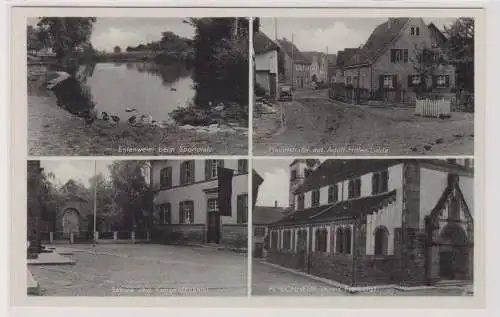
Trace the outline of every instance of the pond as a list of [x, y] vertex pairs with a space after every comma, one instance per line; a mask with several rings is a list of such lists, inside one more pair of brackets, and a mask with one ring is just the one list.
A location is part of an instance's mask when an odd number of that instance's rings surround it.
[[[183, 107], [191, 103], [195, 93], [189, 70], [181, 63], [166, 65], [159, 65], [155, 63], [98, 63], [94, 65], [82, 66], [86, 84], [90, 88], [99, 118], [102, 112], [106, 112], [110, 115], [118, 115], [123, 121], [134, 115], [151, 115], [152, 119], [159, 121], [169, 120], [169, 112], [179, 107]], [[136, 112], [127, 112], [126, 108], [136, 108]]]

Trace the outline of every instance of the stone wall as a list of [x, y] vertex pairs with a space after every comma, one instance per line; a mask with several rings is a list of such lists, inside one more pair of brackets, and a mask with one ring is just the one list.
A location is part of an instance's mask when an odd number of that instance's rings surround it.
[[310, 273], [314, 275], [326, 278], [345, 284], [352, 285], [353, 281], [352, 271], [353, 267], [353, 260], [352, 256], [346, 255], [331, 255], [320, 253], [311, 253], [311, 264]]
[[221, 241], [220, 243], [225, 246], [239, 248], [247, 248], [248, 240], [248, 235], [247, 224], [223, 224], [222, 227]]
[[206, 233], [206, 229], [205, 225], [197, 224], [192, 225], [158, 225], [154, 227], [152, 234], [152, 238], [153, 242], [163, 244], [180, 244], [201, 243], [205, 242]]
[[397, 283], [398, 273], [395, 271], [396, 267], [396, 260], [394, 256], [363, 256], [356, 258], [355, 275], [355, 282], [356, 286], [380, 285]]

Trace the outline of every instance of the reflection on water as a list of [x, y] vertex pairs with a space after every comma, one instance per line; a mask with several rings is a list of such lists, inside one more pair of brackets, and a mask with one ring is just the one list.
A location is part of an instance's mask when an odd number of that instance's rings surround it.
[[[160, 65], [148, 62], [149, 63], [100, 63], [81, 67], [78, 76], [79, 80], [90, 88], [98, 113], [106, 112], [112, 115], [117, 115], [123, 120], [138, 113], [152, 116], [155, 121], [168, 120], [168, 114], [176, 108], [184, 106], [191, 102], [194, 96], [193, 82], [190, 76], [190, 71], [182, 64]], [[137, 113], [126, 113], [125, 108], [137, 108]]]

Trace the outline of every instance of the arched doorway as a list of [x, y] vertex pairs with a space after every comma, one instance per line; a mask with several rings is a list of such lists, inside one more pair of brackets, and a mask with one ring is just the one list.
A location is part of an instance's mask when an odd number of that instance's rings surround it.
[[80, 230], [80, 216], [77, 210], [73, 208], [69, 208], [64, 211], [62, 218], [62, 226], [64, 235], [68, 235], [72, 232], [77, 234]]
[[464, 230], [460, 225], [453, 223], [448, 223], [442, 230], [439, 236], [439, 250], [440, 278], [448, 280], [460, 280], [467, 279], [469, 267], [473, 263], [469, 263], [469, 256], [470, 248], [468, 244], [466, 232]]

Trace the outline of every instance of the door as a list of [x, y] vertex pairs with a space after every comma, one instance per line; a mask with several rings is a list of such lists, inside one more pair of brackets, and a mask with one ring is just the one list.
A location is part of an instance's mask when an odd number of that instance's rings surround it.
[[217, 245], [220, 241], [220, 216], [218, 212], [217, 211], [213, 211], [208, 213], [208, 219], [207, 238], [207, 242], [212, 243], [217, 243]]
[[74, 209], [67, 209], [64, 213], [62, 219], [62, 224], [63, 230], [65, 237], [69, 237], [70, 233], [75, 233], [75, 234], [79, 232], [79, 216], [78, 212]]
[[257, 258], [261, 258], [263, 257], [263, 253], [264, 245], [263, 243], [256, 243], [255, 247], [255, 251], [254, 256]]

